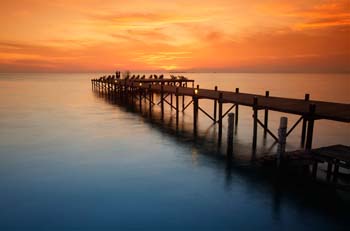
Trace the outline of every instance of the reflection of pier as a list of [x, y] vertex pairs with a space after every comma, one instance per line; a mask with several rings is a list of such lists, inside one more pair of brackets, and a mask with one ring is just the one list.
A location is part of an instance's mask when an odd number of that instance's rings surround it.
[[[327, 160], [321, 159], [312, 154], [312, 145], [314, 122], [319, 119], [325, 119], [344, 122], [350, 122], [350, 105], [337, 103], [316, 101], [310, 100], [310, 96], [307, 93], [304, 100], [275, 97], [270, 97], [267, 91], [265, 96], [252, 94], [240, 93], [238, 87], [235, 92], [219, 91], [216, 86], [213, 90], [207, 89], [201, 89], [198, 85], [194, 87], [194, 80], [190, 80], [184, 77], [178, 77], [172, 76], [171, 79], [165, 79], [162, 74], [158, 79], [155, 74], [150, 78], [135, 76], [121, 79], [118, 71], [115, 76], [103, 77], [96, 79], [92, 79], [92, 89], [102, 93], [112, 99], [117, 99], [124, 104], [139, 107], [139, 111], [144, 111], [149, 118], [155, 117], [153, 110], [156, 106], [160, 106], [160, 118], [164, 123], [164, 109], [167, 104], [175, 113], [176, 127], [176, 131], [178, 131], [180, 112], [184, 112], [190, 105], [193, 105], [193, 135], [199, 138], [197, 134], [198, 114], [200, 111], [213, 121], [214, 128], [218, 128], [217, 133], [212, 134], [217, 136], [217, 144], [220, 146], [222, 139], [222, 132], [223, 118], [229, 114], [229, 123], [227, 147], [227, 154], [232, 155], [232, 132], [233, 124], [237, 125], [239, 117], [239, 105], [247, 106], [253, 108], [253, 140], [252, 144], [253, 154], [253, 160], [255, 157], [258, 125], [263, 127], [265, 136], [268, 134], [279, 144], [278, 155], [264, 157], [261, 162], [265, 163], [268, 162], [274, 165], [291, 166], [313, 166], [313, 175], [316, 176], [317, 167], [317, 163], [322, 162], [328, 162], [327, 177], [328, 181], [332, 170], [332, 165], [334, 165], [334, 183], [336, 180], [339, 167], [349, 167], [349, 159], [329, 158]], [[268, 123], [269, 110], [282, 112], [299, 115], [301, 116], [288, 131], [286, 126], [287, 121], [285, 121], [284, 133], [282, 137], [280, 133], [276, 135], [269, 130]], [[305, 147], [305, 151], [297, 151], [300, 155], [296, 155], [288, 153], [284, 154], [284, 145], [286, 138], [299, 124], [302, 124], [301, 144]], [[213, 100], [213, 112], [208, 112], [199, 106], [199, 99], [206, 99]], [[264, 118], [263, 122], [259, 120], [258, 113], [261, 109], [264, 113]], [[232, 104], [225, 113], [223, 110], [223, 104]], [[235, 111], [235, 117], [228, 113], [234, 109]], [[186, 104], [186, 97], [191, 99]]]

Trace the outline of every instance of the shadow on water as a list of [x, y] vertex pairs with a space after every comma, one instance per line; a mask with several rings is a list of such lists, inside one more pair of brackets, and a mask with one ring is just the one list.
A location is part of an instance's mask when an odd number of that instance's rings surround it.
[[[142, 117], [145, 123], [156, 131], [171, 139], [179, 146], [187, 146], [197, 153], [211, 159], [210, 164], [220, 171], [224, 172], [225, 178], [225, 187], [230, 188], [238, 176], [244, 179], [244, 184], [247, 184], [247, 188], [257, 188], [257, 191], [263, 191], [267, 194], [272, 195], [270, 199], [272, 212], [275, 220], [280, 220], [281, 209], [286, 202], [292, 202], [293, 206], [301, 213], [304, 213], [304, 207], [310, 209], [315, 213], [332, 220], [340, 225], [345, 225], [349, 224], [347, 215], [350, 207], [350, 197], [349, 192], [330, 187], [315, 181], [308, 177], [308, 170], [302, 169], [297, 172], [278, 171], [274, 169], [264, 169], [254, 162], [254, 153], [250, 153], [251, 159], [247, 160], [243, 160], [235, 156], [239, 149], [243, 149], [246, 155], [250, 148], [239, 144], [235, 148], [232, 158], [227, 159], [225, 145], [218, 143], [216, 125], [209, 125], [203, 132], [193, 133], [193, 124], [186, 121], [181, 115], [177, 126], [176, 119], [173, 114], [166, 113], [162, 121], [160, 113], [153, 111], [152, 118], [148, 115], [148, 109], [144, 108], [140, 111], [138, 105], [132, 104], [127, 104], [116, 97], [96, 91], [95, 96], [116, 107], [120, 110], [130, 113], [137, 114]], [[273, 149], [273, 144], [269, 149]], [[248, 192], [253, 194], [256, 192]]]

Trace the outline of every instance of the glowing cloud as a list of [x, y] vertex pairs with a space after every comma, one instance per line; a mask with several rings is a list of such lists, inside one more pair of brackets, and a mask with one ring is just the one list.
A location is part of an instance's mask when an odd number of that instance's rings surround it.
[[0, 71], [112, 71], [117, 68], [136, 70], [157, 70], [240, 71], [248, 72], [267, 71], [286, 71], [299, 72], [315, 71], [350, 72], [350, 17], [348, 0], [301, 1], [255, 0], [244, 1], [226, 0], [200, 0], [149, 1], [133, 0], [127, 1], [97, 0], [75, 1], [61, 0], [52, 2], [40, 0], [13, 0], [0, 2]]

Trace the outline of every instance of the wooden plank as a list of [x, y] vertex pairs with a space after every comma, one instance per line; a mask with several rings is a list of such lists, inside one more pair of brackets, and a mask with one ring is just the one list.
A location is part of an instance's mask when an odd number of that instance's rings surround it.
[[337, 159], [341, 161], [350, 162], [350, 148], [349, 146], [341, 145], [333, 145], [331, 146], [314, 149], [312, 150], [312, 154], [323, 157], [332, 158]]

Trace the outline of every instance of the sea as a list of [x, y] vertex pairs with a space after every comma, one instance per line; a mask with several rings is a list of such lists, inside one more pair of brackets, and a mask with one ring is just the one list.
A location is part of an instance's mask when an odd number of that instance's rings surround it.
[[[252, 137], [253, 131], [252, 108], [239, 106], [239, 119], [234, 133], [232, 158], [228, 160], [226, 153], [227, 116], [223, 123], [223, 140], [221, 144], [217, 141], [218, 126], [203, 113], [199, 111], [198, 132], [194, 136], [192, 105], [179, 115], [179, 123], [176, 127], [175, 111], [166, 104], [164, 121], [160, 119], [160, 106], [154, 106], [152, 119], [148, 114], [148, 103], [144, 102], [140, 109], [138, 103], [126, 105], [116, 99], [92, 89], [90, 79], [114, 73], [0, 73], [0, 230], [316, 230], [345, 230], [350, 227], [348, 216], [350, 208], [350, 195], [349, 191], [328, 186], [324, 181], [326, 166], [320, 165], [316, 181], [311, 179], [306, 170], [285, 174], [275, 170], [267, 170], [258, 165], [256, 160], [263, 156], [276, 153], [277, 145], [270, 135], [265, 136], [262, 127], [258, 128], [257, 151], [252, 153]], [[170, 73], [193, 79], [202, 88], [232, 91], [239, 87], [240, 92], [262, 95], [267, 91], [273, 96], [303, 99], [306, 93], [310, 94], [310, 99], [350, 104], [350, 74], [298, 73]], [[338, 144], [350, 145], [350, 123], [323, 120], [316, 120], [313, 141], [314, 148]], [[280, 117], [287, 117], [289, 129], [301, 116], [269, 111], [269, 129], [277, 135]], [[300, 150], [301, 128], [299, 124], [287, 138], [286, 151]], [[213, 115], [213, 101], [200, 99], [199, 106], [209, 114]], [[349, 176], [346, 170], [339, 181], [350, 184]], [[224, 104], [224, 113], [233, 105]], [[259, 118], [263, 121], [264, 113], [259, 110]], [[185, 104], [190, 103], [191, 98], [185, 98]]]

